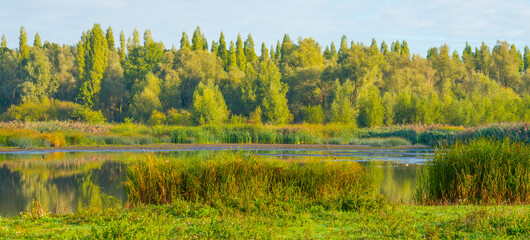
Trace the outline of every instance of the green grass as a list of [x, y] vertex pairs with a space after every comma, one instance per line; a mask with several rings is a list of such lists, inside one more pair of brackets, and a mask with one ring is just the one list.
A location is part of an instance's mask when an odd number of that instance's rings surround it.
[[432, 162], [428, 163], [419, 181], [416, 196], [418, 202], [425, 203], [464, 203], [497, 204], [530, 203], [530, 145], [509, 140], [498, 141], [489, 139], [469, 140], [467, 143], [457, 142], [449, 147], [440, 149], [436, 154]]
[[459, 238], [500, 239], [506, 238], [519, 239], [528, 237], [530, 233], [530, 207], [526, 206], [420, 206], [390, 205], [376, 210], [346, 211], [327, 210], [317, 207], [268, 214], [236, 211], [224, 212], [207, 205], [184, 202], [175, 202], [168, 205], [159, 206], [153, 205], [129, 208], [115, 207], [104, 209], [84, 209], [72, 214], [59, 215], [27, 213], [15, 218], [0, 218], [0, 238], [61, 239], [192, 239], [350, 239], [364, 238], [369, 239], [452, 239]]
[[514, 141], [530, 143], [530, 123], [510, 123], [490, 124], [482, 126], [469, 128], [439, 125], [400, 125], [359, 129], [349, 125], [313, 125], [309, 124], [277, 126], [245, 124], [194, 126], [148, 126], [129, 123], [115, 124], [94, 124], [54, 121], [49, 122], [0, 122], [0, 146], [24, 148], [78, 146], [146, 145], [155, 143], [200, 144], [223, 143], [287, 144], [359, 144], [377, 147], [385, 147], [418, 144], [437, 146], [458, 141], [465, 141], [478, 138], [485, 138], [498, 140], [508, 138]]
[[258, 158], [254, 156], [246, 156], [240, 153], [223, 153], [206, 160], [197, 160], [166, 158], [157, 159], [153, 157], [137, 161], [128, 167], [128, 178], [125, 184], [130, 204], [168, 204], [178, 201], [182, 201], [206, 204], [221, 209], [237, 209], [241, 211], [268, 212], [310, 206], [321, 206], [327, 209], [355, 210], [361, 208], [376, 208], [383, 204], [384, 200], [376, 196], [370, 178], [359, 163], [350, 161], [343, 162], [315, 160], [294, 160], [268, 159]]

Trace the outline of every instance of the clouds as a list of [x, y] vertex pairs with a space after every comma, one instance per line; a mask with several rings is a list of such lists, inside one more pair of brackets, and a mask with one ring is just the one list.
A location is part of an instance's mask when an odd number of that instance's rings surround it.
[[312, 37], [325, 46], [332, 41], [338, 42], [343, 34], [356, 41], [370, 42], [371, 37], [389, 42], [396, 39], [404, 39], [408, 41], [412, 52], [424, 54], [430, 46], [438, 46], [445, 42], [453, 48], [462, 49], [466, 41], [475, 46], [483, 41], [492, 46], [497, 39], [504, 40], [521, 45], [529, 42], [530, 24], [530, 3], [523, 0], [501, 1], [491, 0], [471, 0], [467, 1], [445, 0], [411, 0], [407, 1], [375, 0], [348, 1], [344, 0], [280, 0], [258, 1], [214, 0], [180, 1], [98, 0], [93, 1], [67, 0], [46, 1], [27, 0], [6, 2], [0, 12], [0, 33], [6, 35], [10, 47], [17, 47], [19, 27], [24, 25], [31, 37], [36, 31], [46, 40], [62, 43], [73, 44], [78, 41], [82, 31], [88, 29], [96, 22], [101, 23], [103, 27], [112, 26], [116, 34], [123, 29], [126, 35], [130, 35], [135, 27], [141, 32], [146, 29], [150, 29], [155, 39], [163, 41], [169, 48], [173, 44], [177, 45], [182, 31], [192, 32], [198, 24], [209, 40], [217, 40], [222, 29], [228, 40], [235, 40], [238, 33], [245, 35], [251, 32], [256, 42], [265, 41], [268, 46], [281, 39], [284, 33], [289, 33], [294, 40], [299, 36]]

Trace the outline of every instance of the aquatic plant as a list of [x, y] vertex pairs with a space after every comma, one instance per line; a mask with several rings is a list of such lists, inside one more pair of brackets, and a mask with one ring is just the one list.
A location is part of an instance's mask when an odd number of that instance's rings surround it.
[[344, 162], [315, 160], [299, 161], [288, 161], [277, 159], [259, 159], [253, 156], [246, 156], [239, 153], [225, 153], [214, 156], [206, 161], [151, 157], [137, 161], [128, 168], [128, 179], [125, 184], [130, 204], [167, 204], [178, 201], [183, 201], [207, 204], [219, 208], [234, 208], [244, 211], [261, 210], [278, 207], [307, 206], [319, 205], [329, 209], [353, 210], [383, 203], [381, 199], [375, 195], [369, 178], [359, 163], [346, 161]]
[[443, 147], [437, 151], [432, 162], [427, 165], [418, 180], [418, 186], [415, 198], [420, 203], [451, 203], [495, 204], [508, 203], [530, 203], [530, 145], [509, 140], [475, 139], [465, 142], [459, 141], [448, 147]]

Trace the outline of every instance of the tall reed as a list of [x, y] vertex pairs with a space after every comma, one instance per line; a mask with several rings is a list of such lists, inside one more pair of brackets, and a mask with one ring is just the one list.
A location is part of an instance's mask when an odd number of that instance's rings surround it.
[[427, 204], [450, 203], [498, 204], [503, 203], [530, 203], [530, 145], [509, 140], [476, 139], [467, 141], [469, 143], [457, 142], [449, 147], [439, 149], [435, 155], [433, 161], [427, 165], [418, 180], [418, 186], [415, 198], [418, 202]]
[[177, 201], [185, 201], [202, 203], [222, 208], [227, 207], [243, 210], [261, 210], [273, 207], [293, 205], [304, 206], [320, 205], [327, 208], [349, 210], [363, 208], [370, 204], [377, 204], [371, 181], [359, 163], [354, 162], [320, 161], [313, 160], [301, 161], [288, 161], [284, 160], [259, 158], [252, 156], [246, 156], [240, 153], [227, 153], [214, 156], [208, 160], [201, 161], [181, 159], [157, 158], [151, 157], [136, 162], [129, 167], [126, 189], [130, 202], [134, 204], [167, 204]]

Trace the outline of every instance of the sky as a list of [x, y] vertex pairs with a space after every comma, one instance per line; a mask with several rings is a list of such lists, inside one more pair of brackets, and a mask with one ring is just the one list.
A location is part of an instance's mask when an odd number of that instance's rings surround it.
[[178, 49], [182, 31], [186, 31], [190, 37], [198, 25], [210, 44], [212, 40], [217, 41], [222, 30], [227, 41], [235, 41], [239, 32], [244, 39], [251, 32], [258, 52], [263, 41], [269, 48], [287, 32], [295, 42], [299, 37], [311, 37], [324, 47], [332, 42], [338, 47], [342, 36], [346, 34], [348, 41], [363, 42], [368, 45], [374, 37], [379, 45], [384, 40], [388, 45], [395, 40], [406, 40], [412, 53], [425, 56], [428, 49], [447, 43], [451, 49], [461, 52], [467, 40], [472, 47], [479, 46], [483, 41], [492, 48], [498, 40], [506, 41], [522, 50], [525, 45], [530, 45], [530, 0], [467, 0], [463, 1], [451, 0], [403, 0], [399, 1], [387, 0], [271, 0], [265, 1], [249, 0], [245, 1], [227, 0], [91, 0], [22, 0], [18, 1], [5, 1], [0, 9], [0, 34], [5, 34], [9, 48], [17, 48], [20, 27], [24, 26], [28, 35], [28, 43], [33, 44], [34, 35], [38, 32], [43, 41], [72, 45], [78, 42], [83, 31], [90, 29], [94, 23], [100, 23], [103, 29], [111, 26], [118, 42], [120, 31], [124, 31], [126, 37], [131, 36], [134, 29], [138, 29], [142, 37], [146, 29], [150, 30], [155, 41], [162, 41], [168, 49], [174, 44]]

